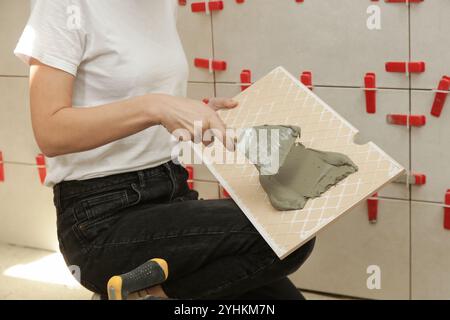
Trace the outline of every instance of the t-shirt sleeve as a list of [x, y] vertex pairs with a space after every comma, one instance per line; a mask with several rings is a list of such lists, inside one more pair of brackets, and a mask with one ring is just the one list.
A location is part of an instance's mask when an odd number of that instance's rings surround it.
[[28, 65], [31, 58], [35, 59], [46, 65], [62, 70], [76, 76], [77, 70], [83, 58], [83, 54], [85, 45], [85, 34], [82, 24], [82, 14], [80, 8], [75, 0], [37, 0], [34, 4], [30, 17], [13, 53]]

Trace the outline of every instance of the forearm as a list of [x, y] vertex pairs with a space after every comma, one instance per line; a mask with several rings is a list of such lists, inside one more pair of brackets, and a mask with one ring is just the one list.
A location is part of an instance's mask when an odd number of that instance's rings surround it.
[[158, 95], [147, 95], [109, 104], [87, 108], [75, 107], [66, 107], [58, 110], [50, 116], [41, 120], [46, 122], [37, 125], [45, 130], [35, 131], [36, 137], [44, 154], [50, 157], [89, 150], [105, 145], [109, 143], [129, 136], [139, 132], [151, 126], [159, 124], [158, 113]]
[[226, 136], [225, 125], [215, 111], [219, 109], [229, 109], [237, 106], [237, 102], [224, 99], [212, 99], [208, 106], [199, 101], [162, 94], [150, 94], [100, 106], [78, 107], [72, 105], [73, 88], [75, 76], [60, 70], [45, 65], [36, 60], [32, 60], [30, 71], [30, 102], [32, 121], [35, 137], [42, 152], [49, 157], [92, 150], [117, 140], [130, 136], [155, 125], [162, 125], [171, 133], [179, 129], [185, 129], [193, 137], [196, 132], [194, 124], [201, 123], [203, 132], [210, 128], [220, 131], [221, 135], [217, 136], [219, 140]]

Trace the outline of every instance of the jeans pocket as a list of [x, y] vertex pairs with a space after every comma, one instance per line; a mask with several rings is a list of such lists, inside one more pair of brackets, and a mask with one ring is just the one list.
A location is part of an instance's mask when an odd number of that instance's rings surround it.
[[120, 216], [119, 212], [128, 206], [128, 198], [126, 190], [121, 190], [102, 194], [87, 198], [82, 200], [77, 208], [79, 213], [83, 213], [78, 215], [82, 219], [79, 219], [76, 227], [81, 235], [87, 242], [91, 241], [104, 231], [110, 228]]

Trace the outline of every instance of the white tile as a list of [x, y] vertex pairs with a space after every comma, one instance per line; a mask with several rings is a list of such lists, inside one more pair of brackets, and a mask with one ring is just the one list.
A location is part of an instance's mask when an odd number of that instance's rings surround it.
[[219, 199], [219, 184], [217, 183], [212, 182], [194, 181], [194, 189], [199, 192], [199, 199], [207, 200], [218, 199]]
[[[404, 172], [404, 168], [372, 142], [361, 145], [354, 143], [354, 137], [359, 130], [298, 81], [283, 68], [278, 67], [234, 98], [241, 103], [241, 107], [231, 110], [221, 111], [220, 114], [227, 126], [238, 129], [259, 125], [296, 125], [302, 128], [300, 141], [308, 148], [344, 153], [349, 156], [359, 168], [358, 172], [351, 175], [318, 198], [310, 200], [303, 209], [283, 212], [274, 209], [259, 182], [257, 169], [250, 162], [224, 164], [210, 156], [206, 164], [213, 174], [233, 198], [279, 257], [284, 258], [329, 224]], [[213, 147], [219, 148], [215, 154], [224, 154], [224, 159], [239, 158], [239, 151], [234, 153], [225, 153], [221, 144], [216, 141]], [[194, 145], [198, 154], [202, 152], [198, 145]]]
[[[363, 143], [371, 141], [375, 143], [405, 168], [409, 168], [410, 164], [409, 157], [410, 145], [409, 140], [410, 134], [410, 130], [405, 126], [392, 125], [387, 123], [386, 118], [388, 114], [409, 114], [409, 92], [405, 90], [381, 90], [377, 92], [377, 110], [375, 114], [368, 114], [366, 110], [366, 104], [365, 93], [363, 89], [345, 88], [327, 88], [322, 87], [313, 89], [315, 93], [346, 119], [359, 129], [359, 135], [355, 138]], [[390, 183], [378, 192], [380, 196], [404, 199], [409, 199], [409, 188], [406, 184]], [[423, 128], [412, 128], [413, 131], [419, 131]]]
[[190, 71], [189, 74], [189, 80], [192, 81], [213, 82], [214, 80], [213, 73], [210, 73], [208, 69], [202, 69], [194, 67], [194, 58], [201, 58], [208, 59], [213, 58], [211, 20], [211, 16], [204, 13], [193, 13], [191, 10], [191, 3], [197, 2], [193, 0], [188, 0], [186, 6], [179, 6], [178, 11], [178, 30], [188, 61]]
[[56, 211], [53, 202], [53, 196], [52, 189], [42, 185], [39, 177], [38, 168], [34, 166], [14, 164], [4, 164], [5, 180], [0, 185], [0, 217], [1, 221], [0, 228], [0, 242], [7, 242], [7, 243], [43, 249], [56, 250], [58, 247], [56, 232]]
[[411, 106], [413, 114], [422, 114], [427, 116], [427, 124], [421, 128], [412, 128], [411, 141], [411, 163], [413, 172], [423, 173], [427, 176], [427, 181], [425, 185], [417, 186], [412, 186], [412, 200], [442, 202], [445, 196], [446, 190], [450, 188], [450, 168], [449, 164], [450, 158], [450, 98], [448, 99], [440, 117], [439, 118], [429, 115], [434, 101], [435, 93], [428, 91], [418, 91], [413, 90], [411, 94], [412, 99]]
[[419, 88], [436, 89], [442, 76], [446, 75], [450, 76], [450, 56], [448, 53], [448, 44], [450, 41], [450, 34], [448, 31], [448, 22], [450, 19], [450, 1], [446, 0], [435, 0], [431, 1], [425, 1], [411, 6], [411, 53], [413, 61], [422, 61], [426, 62], [426, 72], [412, 76], [412, 88]]
[[412, 245], [411, 273], [412, 275], [412, 299], [435, 299], [450, 300], [450, 257], [449, 253], [450, 241], [450, 230], [445, 229], [443, 225], [444, 221], [444, 208], [430, 203], [413, 203], [411, 215]]
[[[315, 84], [326, 85], [359, 86], [363, 84], [363, 77], [366, 72], [376, 72], [380, 86], [408, 88], [409, 82], [405, 74], [385, 72], [385, 61], [408, 61], [408, 7], [379, 1], [375, 4], [368, 1], [354, 0], [324, 1], [305, 1], [301, 3], [294, 1], [278, 1], [275, 6], [272, 0], [248, 0], [241, 4], [227, 0], [224, 10], [213, 15], [214, 54], [216, 59], [228, 61], [227, 71], [215, 73], [218, 82], [237, 82], [242, 69], [251, 69], [255, 81], [274, 68], [281, 65], [298, 77], [302, 71], [312, 71]], [[380, 7], [382, 24], [380, 30], [369, 30], [366, 23], [370, 16], [366, 11], [371, 4]]]
[[16, 162], [32, 164], [36, 163], [35, 157], [40, 151], [35, 141], [31, 121], [31, 116], [29, 100], [28, 78], [6, 77], [0, 77], [0, 151], [2, 151], [4, 161]]
[[12, 1], [4, 0], [0, 2], [0, 37], [1, 41], [0, 46], [0, 75], [19, 75], [24, 76], [28, 75], [28, 67], [15, 56], [13, 52], [28, 19], [30, 11], [30, 0], [14, 0]]
[[[407, 201], [399, 202], [379, 201], [378, 220], [374, 225], [369, 222], [367, 212], [367, 206], [363, 204], [353, 210], [317, 235], [316, 244], [311, 256], [297, 272], [290, 276], [297, 287], [309, 290], [330, 293], [340, 295], [374, 299], [409, 299], [409, 291], [410, 287], [409, 278], [410, 250], [409, 231], [409, 205]], [[380, 271], [380, 288], [369, 288], [366, 283], [370, 275], [367, 271], [369, 266], [378, 266]]]

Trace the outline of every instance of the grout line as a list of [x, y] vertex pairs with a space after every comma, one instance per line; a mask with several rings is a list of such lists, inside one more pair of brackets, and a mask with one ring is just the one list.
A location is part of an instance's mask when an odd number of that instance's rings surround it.
[[[211, 37], [212, 56], [213, 60], [215, 58], [215, 54], [214, 35], [214, 30], [213, 17], [213, 13], [210, 13], [210, 19]], [[214, 92], [213, 91], [214, 97], [217, 97], [216, 77], [216, 73], [214, 70], [213, 74]]]
[[[412, 202], [413, 204], [412, 195], [413, 190], [411, 184], [409, 187], [409, 298], [412, 299], [412, 284], [413, 280], [412, 275], [412, 260], [413, 256], [412, 245]], [[413, 60], [412, 59], [412, 55], [411, 32], [411, 6], [408, 1], [408, 53], [409, 61]], [[409, 164], [410, 172], [412, 172], [412, 160], [413, 162], [412, 154], [412, 129], [410, 126], [409, 131]], [[409, 114], [412, 115], [412, 77], [410, 73], [409, 78]]]
[[377, 200], [391, 202], [405, 203], [409, 203], [411, 207], [412, 202], [413, 203], [418, 204], [426, 204], [431, 206], [435, 206], [445, 208], [450, 208], [450, 205], [445, 205], [445, 204], [441, 202], [421, 201], [417, 200], [399, 199], [394, 198], [378, 197], [371, 197], [367, 199], [373, 200]]
[[214, 84], [214, 82], [210, 82], [198, 81], [188, 81], [188, 84]]
[[196, 182], [206, 183], [215, 184], [221, 184], [216, 180], [209, 180], [201, 179], [197, 179], [193, 178], [195, 179], [190, 180], [195, 183]]
[[26, 75], [0, 75], [0, 78], [16, 78], [25, 79], [30, 77], [28, 75], [24, 76]]

